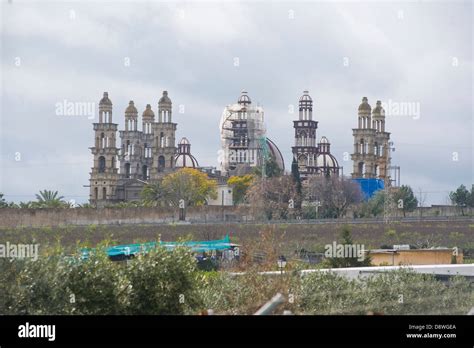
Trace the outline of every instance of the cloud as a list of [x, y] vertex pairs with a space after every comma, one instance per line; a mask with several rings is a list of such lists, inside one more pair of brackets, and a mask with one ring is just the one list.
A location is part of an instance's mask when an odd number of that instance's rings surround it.
[[[473, 181], [472, 62], [472, 3], [279, 2], [269, 5], [265, 2], [117, 2], [15, 2], [2, 5], [2, 92], [0, 190], [11, 195], [29, 195], [54, 183], [63, 195], [78, 194], [87, 199], [88, 189], [81, 186], [87, 184], [92, 158], [88, 150], [93, 138], [91, 121], [84, 117], [71, 118], [54, 115], [55, 104], [64, 100], [97, 103], [103, 91], [108, 91], [114, 104], [114, 121], [123, 124], [123, 112], [129, 100], [134, 100], [140, 113], [149, 102], [155, 111], [162, 90], [168, 90], [174, 105], [174, 118], [178, 123], [177, 141], [184, 135], [191, 141], [193, 153], [202, 165], [216, 165], [219, 143], [219, 120], [224, 106], [235, 102], [241, 90], [246, 89], [254, 102], [265, 108], [268, 135], [280, 147], [289, 168], [294, 134], [292, 121], [298, 114], [288, 114], [288, 104], [296, 105], [303, 90], [308, 89], [315, 102], [314, 117], [319, 121], [318, 138], [324, 135], [330, 139], [333, 152], [349, 175], [353, 162], [343, 160], [344, 153], [353, 151], [352, 127], [357, 124], [357, 108], [363, 95], [373, 104], [377, 101], [419, 102], [421, 113], [419, 121], [409, 117], [387, 117], [387, 127], [397, 148], [392, 162], [402, 166], [402, 183], [431, 190], [438, 186], [442, 192]], [[23, 153], [24, 163], [16, 163], [13, 157], [16, 151]], [[431, 195], [428, 201], [445, 203], [442, 196]], [[452, 162], [452, 153], [459, 151], [459, 161]], [[178, 113], [179, 105], [185, 105], [185, 114]], [[15, 66], [17, 56], [21, 59], [21, 66]], [[233, 65], [238, 56], [240, 65]]]

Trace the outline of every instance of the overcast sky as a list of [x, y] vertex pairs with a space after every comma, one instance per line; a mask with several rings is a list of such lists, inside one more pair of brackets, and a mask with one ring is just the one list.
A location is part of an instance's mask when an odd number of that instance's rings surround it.
[[[253, 103], [259, 103], [265, 110], [267, 134], [279, 147], [289, 169], [294, 134], [292, 123], [298, 113], [290, 113], [291, 105], [296, 107], [303, 90], [309, 90], [314, 102], [313, 116], [319, 123], [317, 137], [325, 136], [330, 140], [332, 151], [348, 175], [352, 170], [352, 162], [344, 154], [353, 151], [352, 128], [357, 126], [357, 107], [365, 95], [374, 108], [377, 99], [395, 106], [410, 102], [416, 108], [407, 114], [398, 115], [395, 109], [387, 116], [386, 125], [395, 147], [391, 164], [401, 166], [401, 182], [426, 193], [426, 203], [446, 203], [447, 192], [462, 184], [473, 184], [473, 92], [472, 1], [422, 2], [252, 2], [131, 2], [30, 2], [13, 0], [2, 2], [1, 60], [2, 86], [0, 144], [0, 189], [9, 201], [29, 201], [41, 189], [57, 190], [68, 199], [84, 202], [88, 199], [88, 182], [92, 158], [88, 147], [93, 145], [92, 123], [97, 121], [97, 104], [105, 90], [113, 103], [113, 119], [122, 129], [124, 122], [124, 111], [130, 100], [134, 100], [140, 114], [149, 102], [155, 112], [163, 89], [168, 91], [174, 107], [174, 121], [178, 123], [177, 140], [186, 135], [192, 145], [191, 149], [201, 165], [216, 166], [219, 147], [219, 120], [224, 107], [236, 101], [242, 89], [246, 89]], [[88, 114], [72, 116], [58, 112], [58, 104], [66, 102], [87, 103], [95, 108], [95, 120]], [[184, 113], [179, 113], [179, 105], [184, 106]]]

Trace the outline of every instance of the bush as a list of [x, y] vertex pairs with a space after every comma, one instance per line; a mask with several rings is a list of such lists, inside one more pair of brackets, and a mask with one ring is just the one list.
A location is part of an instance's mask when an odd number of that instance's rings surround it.
[[467, 314], [474, 300], [474, 295], [470, 283], [463, 278], [453, 278], [448, 285], [436, 280], [432, 275], [418, 274], [408, 270], [400, 270], [368, 277], [350, 280], [331, 273], [313, 273], [304, 277], [299, 295], [298, 310], [305, 314], [366, 314], [370, 312], [375, 312], [387, 314], [400, 314], [404, 315], [413, 314]]
[[103, 249], [97, 249], [86, 261], [76, 258], [66, 257], [62, 254], [44, 256], [35, 261], [29, 259], [19, 260], [0, 259], [0, 314], [29, 314], [33, 315], [60, 314], [174, 314], [196, 313], [202, 306], [196, 290], [198, 286], [197, 279], [196, 262], [190, 251], [180, 248], [169, 252], [163, 248], [158, 248], [129, 262], [113, 262], [109, 260]]

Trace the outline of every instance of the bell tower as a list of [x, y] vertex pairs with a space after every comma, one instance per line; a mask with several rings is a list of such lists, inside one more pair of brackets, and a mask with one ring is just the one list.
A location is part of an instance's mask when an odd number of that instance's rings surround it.
[[120, 162], [120, 175], [122, 179], [142, 179], [142, 161], [143, 149], [141, 148], [141, 144], [142, 132], [138, 131], [138, 112], [133, 101], [130, 101], [128, 106], [125, 111], [125, 130], [120, 131], [121, 145], [121, 150], [119, 158]]
[[163, 91], [163, 94], [158, 103], [158, 122], [153, 123], [152, 130], [154, 138], [153, 155], [153, 167], [151, 173], [152, 179], [157, 179], [166, 173], [173, 171], [175, 167], [175, 157], [177, 150], [175, 143], [175, 135], [177, 124], [172, 122], [172, 103], [167, 91]]
[[117, 160], [118, 150], [116, 147], [116, 134], [118, 125], [112, 122], [112, 103], [108, 96], [108, 92], [104, 92], [103, 97], [99, 103], [99, 123], [93, 123], [93, 127], [95, 135], [95, 144], [90, 149], [94, 159], [92, 170], [90, 174], [90, 204], [97, 206], [104, 206], [108, 203], [112, 203], [115, 199], [115, 190], [118, 179]]
[[293, 157], [295, 158], [298, 164], [298, 168], [302, 179], [306, 179], [311, 175], [316, 173], [316, 158], [318, 151], [316, 140], [316, 133], [318, 125], [318, 122], [313, 120], [312, 114], [313, 108], [313, 102], [308, 91], [304, 91], [299, 101], [299, 119], [294, 121], [295, 138], [295, 142], [292, 148]]

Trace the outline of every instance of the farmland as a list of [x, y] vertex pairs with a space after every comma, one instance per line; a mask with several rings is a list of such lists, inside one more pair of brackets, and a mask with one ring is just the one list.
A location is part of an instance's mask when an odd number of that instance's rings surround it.
[[435, 247], [439, 246], [452, 247], [456, 246], [463, 249], [474, 249], [474, 224], [467, 220], [456, 220], [448, 222], [428, 221], [394, 222], [388, 224], [380, 223], [345, 223], [294, 224], [290, 223], [270, 224], [188, 224], [96, 225], [32, 228], [0, 229], [0, 239], [12, 243], [39, 243], [42, 247], [55, 245], [59, 244], [68, 251], [72, 252], [78, 244], [89, 246], [93, 246], [105, 240], [115, 244], [124, 244], [157, 240], [172, 241], [184, 238], [199, 240], [218, 239], [229, 233], [232, 242], [245, 246], [253, 243], [260, 238], [260, 233], [265, 230], [269, 230], [279, 242], [278, 247], [282, 253], [288, 253], [301, 248], [314, 251], [322, 250], [325, 245], [336, 240], [342, 227], [346, 224], [350, 228], [354, 241], [365, 245], [369, 248], [378, 248], [384, 245], [403, 244], [409, 244], [419, 247]]

